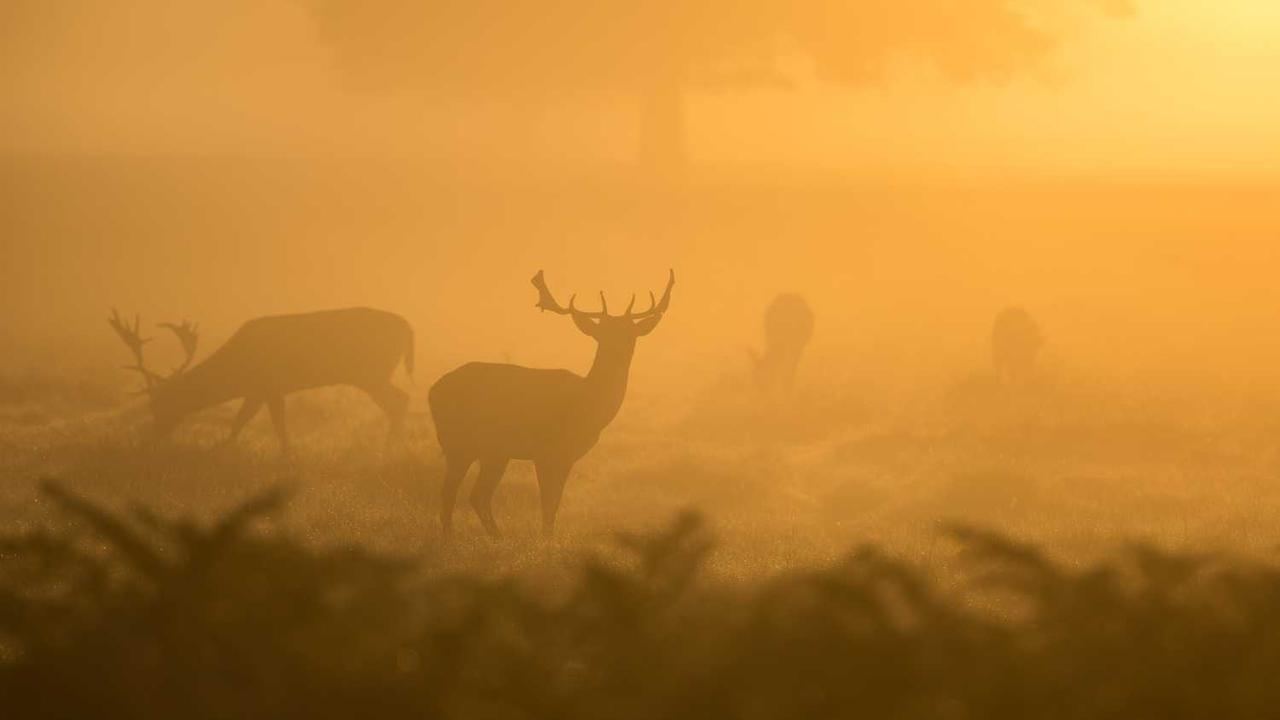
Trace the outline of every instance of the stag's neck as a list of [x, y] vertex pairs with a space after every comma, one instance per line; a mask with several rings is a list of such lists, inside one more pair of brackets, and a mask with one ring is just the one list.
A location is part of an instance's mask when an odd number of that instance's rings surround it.
[[606, 346], [602, 344], [598, 348], [593, 364], [585, 379], [586, 392], [584, 398], [583, 421], [599, 431], [610, 423], [620, 410], [626, 391], [631, 363], [634, 353], [634, 345], [623, 347]]

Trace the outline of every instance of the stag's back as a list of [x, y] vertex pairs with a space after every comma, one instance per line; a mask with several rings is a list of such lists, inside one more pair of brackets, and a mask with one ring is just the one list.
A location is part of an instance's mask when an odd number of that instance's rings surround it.
[[446, 454], [475, 458], [498, 457], [537, 459], [540, 454], [572, 454], [589, 449], [596, 439], [589, 429], [578, 431], [574, 419], [582, 398], [584, 378], [565, 370], [533, 369], [513, 365], [473, 362], [462, 366], [440, 378], [429, 391], [428, 400], [441, 446]]
[[393, 313], [366, 308], [351, 308], [299, 314], [268, 316], [249, 321], [192, 373], [237, 378], [245, 385], [259, 388], [265, 395], [327, 385], [345, 384], [362, 385], [385, 381], [402, 359], [408, 371], [413, 369], [413, 332], [405, 319]]

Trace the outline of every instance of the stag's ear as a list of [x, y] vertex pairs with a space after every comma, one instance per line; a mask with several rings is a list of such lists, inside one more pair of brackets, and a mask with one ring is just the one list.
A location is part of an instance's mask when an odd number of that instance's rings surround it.
[[575, 313], [571, 315], [577, 328], [583, 333], [591, 337], [596, 337], [599, 323], [585, 316]]
[[633, 334], [637, 337], [641, 337], [645, 336], [654, 330], [663, 317], [663, 314], [655, 314], [633, 324]]

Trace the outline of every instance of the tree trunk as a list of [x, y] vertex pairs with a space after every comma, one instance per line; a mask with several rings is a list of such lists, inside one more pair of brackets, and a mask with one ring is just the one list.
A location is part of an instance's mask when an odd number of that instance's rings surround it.
[[661, 182], [676, 181], [683, 176], [687, 166], [686, 130], [685, 125], [685, 97], [683, 84], [678, 72], [659, 72], [642, 90], [639, 133], [641, 170], [644, 178]]

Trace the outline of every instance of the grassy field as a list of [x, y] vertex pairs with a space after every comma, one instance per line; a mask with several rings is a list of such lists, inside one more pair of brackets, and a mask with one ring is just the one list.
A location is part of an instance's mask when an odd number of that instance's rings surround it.
[[[1000, 718], [1266, 717], [1274, 711], [1280, 585], [1280, 468], [1272, 250], [1270, 189], [1122, 188], [931, 189], [703, 187], [671, 207], [620, 182], [475, 188], [405, 169], [197, 161], [10, 162], [3, 177], [15, 246], [6, 270], [0, 364], [0, 697], [25, 717], [746, 717]], [[622, 412], [570, 477], [554, 540], [540, 539], [536, 483], [528, 463], [513, 463], [494, 503], [504, 539], [489, 540], [461, 496], [456, 537], [444, 543], [437, 518], [443, 467], [425, 400], [431, 381], [466, 359], [584, 369], [591, 347], [569, 324], [533, 311], [529, 274], [543, 266], [559, 292], [644, 289], [674, 265], [681, 279], [664, 326], [640, 347]], [[257, 314], [361, 304], [403, 311], [419, 339], [416, 376], [406, 439], [388, 447], [384, 418], [362, 394], [345, 388], [305, 392], [288, 399], [296, 462], [284, 462], [265, 416], [225, 446], [232, 405], [196, 414], [164, 445], [149, 439], [146, 403], [128, 395], [123, 350], [101, 321], [110, 303], [152, 322], [189, 316], [205, 329], [202, 356]], [[817, 330], [794, 397], [764, 398], [748, 385], [747, 348], [760, 346], [760, 310], [781, 290], [803, 290], [817, 313]], [[1049, 334], [1038, 382], [1003, 388], [985, 370], [991, 317], [1008, 302], [1026, 303]], [[173, 367], [178, 348], [156, 343], [155, 367]]]
[[1280, 541], [1273, 522], [1279, 501], [1271, 415], [1242, 401], [1159, 398], [1156, 392], [1057, 382], [1012, 391], [978, 375], [914, 397], [886, 399], [856, 388], [808, 386], [786, 401], [764, 401], [727, 383], [683, 397], [634, 396], [571, 478], [557, 539], [547, 546], [538, 539], [536, 485], [529, 464], [513, 463], [495, 501], [504, 539], [486, 539], [464, 501], [458, 508], [460, 531], [452, 546], [442, 548], [436, 514], [442, 463], [422, 397], [416, 397], [406, 439], [388, 446], [382, 416], [360, 393], [340, 389], [295, 395], [289, 404], [297, 446], [295, 464], [284, 463], [264, 415], [234, 447], [222, 444], [233, 407], [220, 407], [195, 416], [167, 445], [148, 441], [145, 404], [124, 397], [111, 377], [46, 379], [42, 397], [13, 394], [2, 417], [0, 523], [21, 528], [53, 521], [35, 494], [36, 480], [49, 476], [114, 508], [139, 503], [167, 515], [210, 519], [254, 494], [281, 483], [292, 491], [288, 530], [313, 543], [352, 543], [438, 558], [454, 567], [490, 572], [551, 563], [573, 551], [609, 543], [616, 532], [654, 529], [686, 509], [704, 514], [720, 541], [713, 568], [730, 575], [747, 576], [831, 560], [858, 543], [871, 543], [913, 560], [932, 562], [946, 553], [937, 528], [955, 520], [991, 526], [1070, 557], [1089, 558], [1131, 540], [1149, 540], [1167, 548], [1269, 553]]
[[572, 478], [556, 539], [539, 539], [532, 470], [516, 464], [498, 495], [496, 511], [506, 538], [489, 541], [467, 509], [454, 541], [443, 543], [435, 515], [442, 468], [427, 415], [416, 412], [404, 444], [387, 446], [382, 418], [363, 397], [341, 389], [298, 395], [291, 403], [298, 460], [284, 463], [264, 418], [235, 446], [221, 445], [231, 408], [203, 412], [164, 446], [146, 440], [146, 410], [123, 397], [112, 379], [48, 379], [39, 394], [12, 394], [0, 436], [0, 693], [25, 717], [351, 717], [811, 717], [849, 714], [891, 718], [1259, 717], [1275, 705], [1272, 677], [1280, 647], [1269, 625], [1280, 606], [1272, 425], [1264, 409], [1218, 399], [1216, 406], [1060, 381], [1011, 391], [979, 375], [915, 398], [886, 402], [871, 391], [810, 385], [793, 399], [763, 402], [726, 383], [683, 399], [636, 395]]

